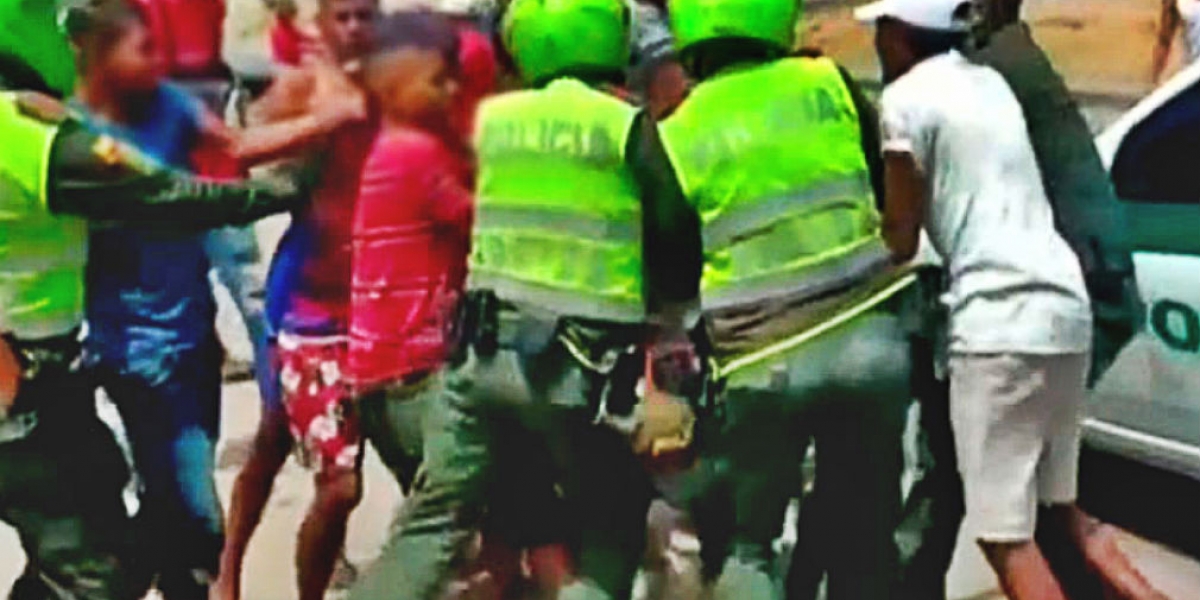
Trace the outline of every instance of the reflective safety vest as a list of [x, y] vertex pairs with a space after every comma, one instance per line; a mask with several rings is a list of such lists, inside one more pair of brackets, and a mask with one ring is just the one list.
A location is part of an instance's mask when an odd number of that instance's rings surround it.
[[557, 314], [620, 322], [636, 322], [644, 319], [641, 203], [631, 171], [626, 167], [625, 147], [638, 109], [572, 79], [558, 79], [543, 89], [511, 93], [489, 99], [482, 105], [476, 132], [479, 161], [476, 211], [469, 268], [468, 288], [492, 290], [502, 299], [535, 306]]
[[64, 96], [73, 93], [76, 76], [75, 58], [65, 33], [58, 23], [60, 2], [52, 0], [0, 0], [0, 56], [22, 63], [39, 76], [53, 90]]
[[889, 262], [863, 152], [857, 112], [838, 68], [828, 59], [786, 59], [721, 75], [698, 85], [674, 115], [661, 124], [661, 137], [685, 194], [702, 218], [705, 261], [702, 279], [702, 302], [704, 309], [722, 309], [773, 298], [800, 301], [850, 287], [884, 271]]
[[84, 302], [84, 270], [87, 253], [87, 226], [83, 219], [51, 215], [47, 205], [49, 157], [58, 128], [21, 114], [12, 94], [0, 93], [0, 139], [5, 141], [0, 156], [0, 332], [11, 333], [21, 339], [35, 339], [68, 333], [82, 323]]

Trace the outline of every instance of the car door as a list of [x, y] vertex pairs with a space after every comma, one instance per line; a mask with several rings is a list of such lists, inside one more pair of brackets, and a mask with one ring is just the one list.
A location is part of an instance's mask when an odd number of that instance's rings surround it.
[[1148, 309], [1146, 330], [1133, 341], [1101, 381], [1090, 401], [1091, 426], [1133, 441], [1140, 458], [1200, 476], [1200, 80], [1196, 80], [1153, 110], [1126, 131], [1112, 157], [1110, 172], [1115, 188], [1127, 211], [1141, 293]]

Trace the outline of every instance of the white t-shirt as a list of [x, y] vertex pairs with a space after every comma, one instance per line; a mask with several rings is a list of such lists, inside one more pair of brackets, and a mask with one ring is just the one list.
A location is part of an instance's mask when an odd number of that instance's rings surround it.
[[950, 287], [943, 299], [950, 313], [950, 348], [951, 352], [1052, 354], [1086, 352], [1091, 344], [1091, 311], [1079, 261], [1055, 228], [1051, 206], [1045, 195], [1021, 108], [1001, 75], [989, 68], [972, 64], [956, 51], [924, 61], [884, 90], [881, 101], [884, 151], [911, 153], [927, 181], [925, 228], [934, 249], [946, 262]]
[[1176, 0], [1178, 11], [1181, 17], [1186, 60], [1190, 63], [1200, 59], [1200, 0]]

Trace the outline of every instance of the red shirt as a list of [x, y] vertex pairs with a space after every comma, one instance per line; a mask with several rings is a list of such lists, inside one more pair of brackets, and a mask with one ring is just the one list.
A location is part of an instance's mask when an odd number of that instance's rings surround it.
[[383, 131], [377, 136], [366, 161], [353, 222], [353, 255], [348, 374], [362, 388], [400, 381], [409, 376], [439, 369], [446, 355], [454, 310], [462, 293], [473, 210], [470, 164], [435, 135], [414, 128]]

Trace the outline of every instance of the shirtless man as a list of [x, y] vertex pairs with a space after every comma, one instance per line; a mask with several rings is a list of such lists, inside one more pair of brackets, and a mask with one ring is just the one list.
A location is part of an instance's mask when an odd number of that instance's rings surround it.
[[[325, 161], [321, 165], [320, 180], [309, 208], [293, 216], [293, 224], [279, 245], [268, 282], [267, 319], [273, 354], [279, 351], [275, 339], [283, 329], [304, 348], [287, 352], [302, 360], [330, 349], [317, 342], [341, 336], [349, 290], [348, 217], [353, 215], [353, 201], [364, 152], [371, 138], [369, 125], [357, 125], [340, 130], [321, 141]], [[242, 565], [248, 543], [260, 520], [275, 479], [294, 443], [278, 375], [262, 382], [263, 414], [250, 457], [235, 484], [227, 525], [227, 536], [214, 597], [224, 600], [239, 599]], [[303, 57], [299, 67], [281, 72], [272, 86], [249, 111], [250, 123], [267, 123], [292, 118], [305, 112], [317, 81], [314, 75], [322, 65], [337, 64], [350, 73], [358, 73], [360, 59], [373, 48], [375, 22], [380, 14], [379, 0], [320, 0], [317, 22], [322, 38], [316, 49]], [[316, 600], [323, 598], [344, 540], [348, 516], [360, 499], [361, 488], [353, 470], [335, 460], [322, 460], [316, 478], [317, 494], [300, 531], [296, 560], [300, 600]], [[353, 454], [352, 443], [342, 449]]]

